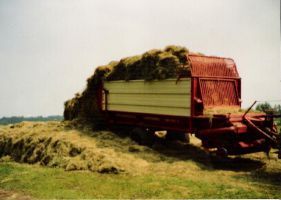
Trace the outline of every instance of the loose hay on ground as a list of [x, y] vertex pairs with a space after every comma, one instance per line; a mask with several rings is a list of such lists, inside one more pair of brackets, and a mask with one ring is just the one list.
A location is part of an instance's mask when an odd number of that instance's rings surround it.
[[[98, 133], [92, 132], [85, 128], [81, 130], [73, 128], [73, 124], [68, 122], [53, 122], [45, 123], [23, 122], [18, 124], [9, 126], [4, 126], [0, 128], [0, 157], [10, 156], [14, 161], [53, 167], [60, 167], [66, 170], [88, 170], [103, 173], [109, 173], [132, 172], [139, 166], [143, 167], [146, 163], [133, 157], [132, 155], [123, 154], [114, 150], [118, 148], [118, 143], [113, 141], [117, 138], [113, 133], [104, 131]], [[97, 137], [109, 138], [98, 142]], [[130, 143], [135, 143], [128, 139], [124, 139], [123, 142]], [[85, 130], [91, 133], [89, 135], [85, 134]], [[112, 145], [117, 148], [112, 149]], [[119, 143], [122, 145], [121, 138]], [[94, 134], [94, 137], [89, 136]], [[103, 141], [108, 141], [104, 143]]]
[[200, 182], [208, 180], [211, 184], [220, 182], [222, 176], [223, 180], [236, 187], [238, 185], [242, 188], [248, 187], [249, 182], [244, 183], [239, 179], [245, 179], [254, 180], [249, 187], [253, 187], [256, 181], [274, 184], [280, 188], [280, 162], [275, 154], [271, 153], [271, 160], [267, 159], [266, 155], [261, 153], [252, 155], [247, 155], [236, 158], [222, 159], [213, 159], [197, 145], [192, 136], [191, 139], [191, 145], [183, 145], [177, 144], [177, 148], [166, 144], [150, 148], [145, 146], [140, 146], [125, 136], [106, 131], [91, 131], [89, 127], [85, 126], [83, 127], [74, 122], [51, 122], [45, 123], [23, 122], [23, 123], [7, 126], [0, 126], [0, 162], [7, 162], [12, 159], [18, 162], [24, 162], [42, 165], [52, 167], [60, 167], [66, 170], [87, 170], [100, 173], [126, 173], [125, 177], [128, 175], [132, 177], [150, 176], [163, 177], [177, 177]]

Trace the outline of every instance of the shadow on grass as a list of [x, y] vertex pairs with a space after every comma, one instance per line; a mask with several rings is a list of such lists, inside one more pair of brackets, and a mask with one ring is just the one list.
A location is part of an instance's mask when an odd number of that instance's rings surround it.
[[222, 158], [214, 157], [212, 163], [213, 161], [213, 165], [214, 169], [230, 170], [235, 171], [251, 171], [260, 169], [264, 167], [266, 163], [260, 160], [256, 160], [248, 158], [242, 158], [238, 157], [230, 158]]
[[265, 162], [248, 158], [232, 157], [222, 158], [211, 154], [205, 151], [201, 148], [197, 146], [190, 144], [180, 145], [182, 144], [169, 144], [161, 148], [152, 148], [159, 153], [169, 157], [172, 157], [177, 160], [191, 160], [197, 163], [202, 169], [209, 170], [214, 170], [218, 169], [222, 170], [241, 171], [249, 171], [256, 170], [262, 168], [265, 164]]
[[[274, 185], [280, 187], [281, 187], [281, 171], [266, 171], [266, 169], [262, 168], [264, 169], [257, 170], [253, 172], [250, 174], [250, 178], [255, 181], [262, 182], [267, 184]], [[280, 197], [281, 195], [281, 190], [280, 192]]]
[[260, 158], [253, 156], [240, 156], [226, 158], [222, 158], [212, 155], [201, 148], [199, 144], [189, 144], [173, 141], [156, 140], [153, 145], [147, 146], [142, 146], [138, 145], [127, 137], [129, 136], [128, 130], [114, 130], [107, 135], [101, 137], [97, 137], [100, 131], [85, 130], [84, 126], [79, 130], [99, 141], [102, 145], [107, 143], [107, 147], [114, 149], [114, 150], [132, 154], [136, 157], [143, 159], [149, 162], [153, 162], [157, 164], [157, 162], [164, 162], [173, 164], [173, 162], [180, 161], [194, 161], [202, 170], [206, 170], [211, 172], [215, 170], [224, 170], [238, 172], [248, 172], [246, 173], [238, 174], [236, 179], [246, 179], [246, 181], [250, 181], [263, 183], [272, 185], [274, 191], [280, 189], [281, 183], [281, 170], [278, 171], [279, 167], [279, 164], [274, 162], [271, 170], [268, 167], [268, 162], [267, 158]]
[[[153, 144], [149, 146], [145, 146], [146, 150], [141, 150], [135, 149], [132, 151], [128, 150], [131, 144], [126, 144], [128, 152], [132, 153], [136, 156], [146, 160], [150, 162], [167, 162], [171, 163], [177, 161], [186, 161], [190, 160], [196, 162], [201, 169], [208, 170], [218, 170], [245, 171], [251, 171], [260, 169], [266, 164], [261, 160], [257, 160], [249, 158], [234, 157], [222, 158], [212, 155], [208, 152], [204, 151], [201, 147], [196, 145], [183, 143], [178, 141], [167, 141], [159, 139], [156, 139]], [[130, 128], [127, 130], [123, 127], [112, 130], [114, 135], [121, 139], [127, 138], [129, 134]], [[124, 146], [121, 148], [126, 149], [126, 147]], [[100, 138], [96, 137], [97, 141]], [[112, 148], [116, 148], [113, 145]]]

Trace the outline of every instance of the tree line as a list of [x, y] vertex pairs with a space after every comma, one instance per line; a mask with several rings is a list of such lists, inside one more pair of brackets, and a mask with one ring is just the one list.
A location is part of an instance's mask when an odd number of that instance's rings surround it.
[[[271, 114], [277, 115], [281, 115], [281, 105], [275, 105], [273, 106], [267, 102], [263, 102], [265, 103], [261, 103], [257, 105], [255, 109], [259, 111]], [[281, 126], [281, 116], [275, 119], [278, 126]]]
[[53, 116], [42, 117], [44, 116], [28, 117], [20, 116], [4, 117], [0, 118], [0, 125], [5, 125], [10, 124], [19, 123], [23, 121], [59, 121], [63, 120], [63, 117], [59, 115], [51, 115]]
[[[44, 116], [28, 117], [20, 116], [4, 117], [0, 118], [0, 125], [4, 125], [18, 123], [24, 121], [59, 121], [63, 120], [63, 116], [57, 115], [51, 115], [53, 116], [42, 117]], [[255, 110], [267, 113], [271, 113], [277, 115], [281, 115], [281, 105], [275, 105], [273, 106], [267, 102], [266, 102], [258, 104], [255, 108]], [[281, 126], [281, 118], [278, 118], [277, 121], [280, 126]]]
[[256, 106], [256, 110], [267, 113], [271, 112], [269, 113], [277, 114], [277, 115], [281, 114], [281, 105], [276, 105], [272, 106], [267, 102], [263, 102], [265, 103], [261, 103]]

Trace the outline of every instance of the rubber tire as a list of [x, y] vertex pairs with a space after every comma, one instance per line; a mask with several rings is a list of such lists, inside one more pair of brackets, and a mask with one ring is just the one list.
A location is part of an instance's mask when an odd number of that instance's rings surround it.
[[222, 147], [221, 147], [217, 149], [216, 154], [217, 156], [223, 158], [227, 158], [228, 156], [228, 150], [226, 148]]
[[141, 145], [145, 145], [149, 146], [153, 144], [154, 142], [154, 138], [152, 134], [145, 130], [141, 128], [134, 128], [131, 132], [130, 137], [131, 135], [131, 138], [139, 144]]
[[188, 143], [186, 144], [190, 144], [190, 134], [188, 133], [182, 133], [184, 134], [183, 137], [183, 142]]
[[190, 135], [188, 133], [178, 132], [168, 132], [166, 138], [166, 140], [171, 141], [178, 140], [188, 144], [190, 143]]

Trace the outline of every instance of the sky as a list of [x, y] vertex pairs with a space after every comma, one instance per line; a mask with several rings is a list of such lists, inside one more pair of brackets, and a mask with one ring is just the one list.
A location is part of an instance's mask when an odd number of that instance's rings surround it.
[[76, 92], [80, 92], [86, 87], [86, 79], [93, 74], [96, 67], [121, 58], [142, 53], [151, 49], [164, 47], [171, 44], [184, 46], [193, 51], [215, 56], [229, 57], [235, 60], [242, 82], [242, 107], [247, 107], [255, 100], [263, 101], [278, 100], [281, 104], [280, 29], [280, 0], [148, 0], [5, 0], [0, 0], [0, 116], [15, 116], [62, 115], [64, 102], [68, 99], [73, 97]]

